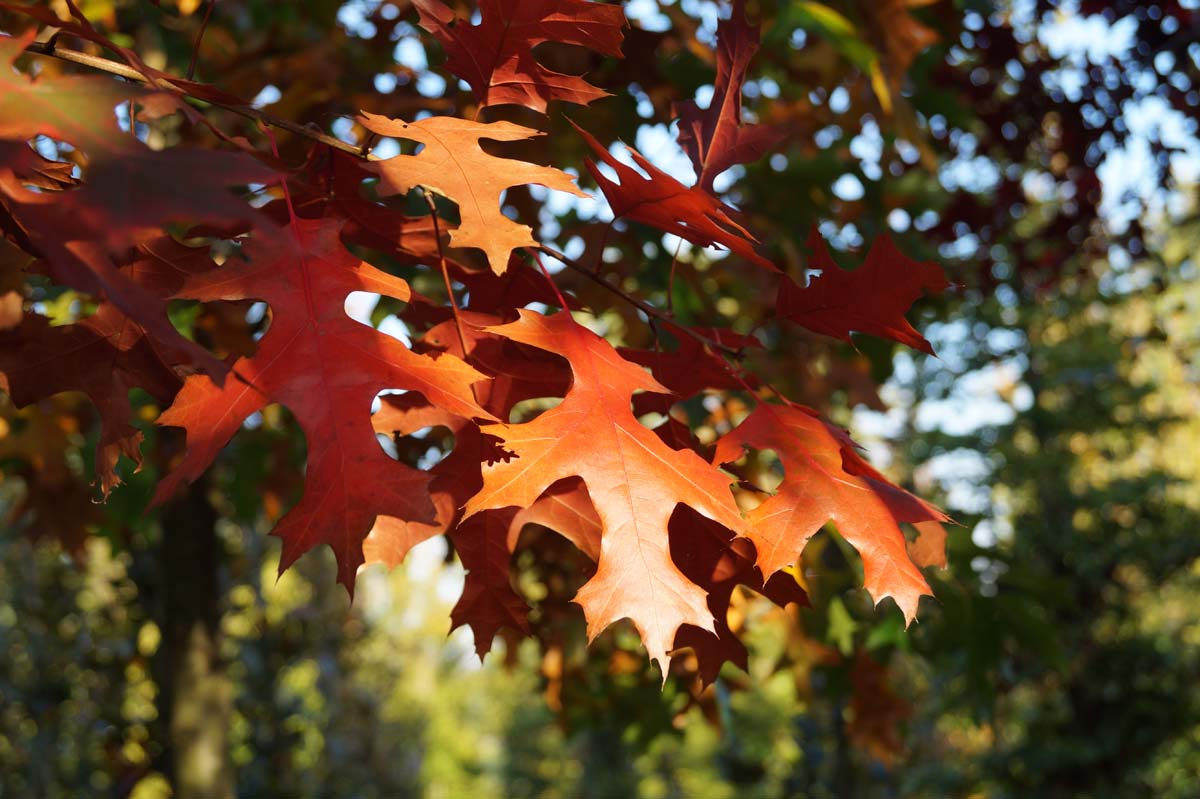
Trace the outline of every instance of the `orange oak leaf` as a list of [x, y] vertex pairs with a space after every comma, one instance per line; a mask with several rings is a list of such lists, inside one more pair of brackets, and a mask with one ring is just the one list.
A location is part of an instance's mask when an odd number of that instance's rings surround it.
[[516, 546], [518, 536], [526, 524], [537, 524], [555, 531], [570, 541], [585, 555], [594, 562], [600, 558], [602, 527], [584, 482], [577, 477], [570, 477], [556, 482], [546, 489], [533, 505], [517, 512], [510, 529], [509, 544], [510, 549]]
[[746, 18], [743, 0], [735, 0], [731, 17], [719, 23], [717, 35], [717, 71], [712, 98], [707, 108], [701, 109], [694, 100], [677, 104], [673, 110], [679, 121], [678, 140], [695, 167], [698, 186], [712, 193], [715, 178], [734, 165], [757, 160], [782, 140], [785, 132], [773, 126], [746, 124], [742, 120], [741, 93], [748, 66], [759, 46], [759, 27], [751, 25]]
[[698, 186], [687, 187], [668, 174], [660, 170], [634, 149], [629, 148], [630, 156], [649, 178], [618, 160], [589, 133], [572, 123], [598, 159], [616, 172], [619, 182], [614, 182], [604, 175], [592, 158], [585, 159], [585, 164], [608, 201], [615, 217], [624, 217], [676, 235], [694, 244], [704, 247], [719, 245], [771, 271], [779, 271], [770, 261], [755, 251], [756, 238], [733, 218], [737, 211]]
[[380, 196], [404, 193], [418, 187], [426, 187], [449, 198], [458, 204], [461, 223], [450, 231], [450, 244], [459, 247], [472, 247], [485, 251], [493, 273], [503, 274], [508, 267], [510, 254], [517, 248], [537, 246], [530, 227], [511, 221], [499, 210], [502, 191], [517, 185], [536, 184], [582, 197], [588, 197], [574, 185], [574, 178], [558, 169], [490, 155], [480, 147], [480, 140], [521, 141], [544, 135], [538, 131], [508, 122], [480, 123], [449, 117], [432, 117], [409, 123], [363, 112], [358, 119], [368, 130], [381, 135], [416, 141], [425, 146], [417, 155], [401, 155], [369, 165], [380, 177]]
[[563, 355], [572, 366], [573, 381], [563, 403], [525, 424], [486, 424], [482, 430], [499, 438], [517, 457], [483, 466], [483, 489], [466, 503], [465, 517], [498, 507], [528, 507], [555, 481], [572, 476], [582, 477], [603, 526], [596, 574], [578, 591], [575, 601], [583, 608], [592, 640], [614, 621], [628, 617], [635, 624], [651, 658], [659, 663], [665, 676], [676, 631], [685, 623], [712, 631], [713, 621], [704, 589], [687, 579], [670, 557], [667, 523], [680, 502], [736, 531], [744, 525], [729, 488], [731, 479], [690, 451], [674, 451], [638, 422], [629, 409], [635, 391], [667, 391], [640, 367], [621, 358], [608, 342], [575, 322], [566, 312], [547, 317], [522, 309], [518, 321], [489, 330], [506, 338]]
[[382, 390], [401, 389], [417, 390], [430, 402], [458, 416], [491, 418], [472, 398], [471, 384], [485, 377], [453, 355], [432, 358], [413, 353], [399, 341], [349, 318], [343, 306], [351, 291], [368, 291], [407, 301], [411, 295], [408, 284], [353, 257], [339, 241], [339, 220], [292, 220], [290, 247], [267, 246], [250, 239], [243, 258], [231, 258], [222, 268], [189, 278], [175, 296], [207, 301], [255, 298], [270, 304], [273, 321], [253, 357], [236, 360], [223, 388], [200, 375], [189, 378], [172, 406], [160, 418], [158, 423], [186, 429], [188, 448], [182, 460], [160, 484], [154, 500], [163, 502], [182, 482], [196, 480], [249, 415], [276, 401], [293, 412], [309, 443], [303, 498], [278, 523], [272, 533], [282, 539], [281, 571], [314, 546], [327, 542], [337, 555], [339, 581], [352, 593], [356, 570], [363, 561], [362, 541], [374, 525], [435, 519], [429, 494], [430, 476], [390, 459], [378, 444], [371, 420], [371, 402]]
[[916, 565], [923, 568], [929, 566], [940, 568], [946, 568], [948, 564], [946, 549], [947, 533], [944, 525], [936, 521], [919, 522], [914, 525], [917, 531], [916, 539], [908, 543], [907, 548], [910, 557]]
[[886, 481], [858, 456], [849, 437], [804, 407], [761, 404], [737, 427], [718, 441], [714, 463], [732, 463], [741, 457], [743, 447], [775, 450], [784, 466], [785, 478], [777, 492], [748, 514], [748, 537], [755, 543], [759, 568], [768, 576], [795, 562], [808, 540], [828, 521], [834, 521], [841, 536], [858, 551], [863, 561], [865, 587], [876, 602], [888, 596], [894, 597], [909, 624], [915, 618], [920, 595], [931, 593], [927, 583], [907, 553], [905, 537], [897, 524], [948, 520], [943, 512]]
[[414, 0], [421, 27], [437, 37], [447, 54], [446, 69], [468, 83], [480, 107], [503, 104], [522, 105], [545, 114], [548, 102], [558, 100], [585, 104], [610, 95], [578, 77], [559, 73], [544, 67], [534, 56], [534, 48], [549, 41], [584, 47], [612, 57], [621, 57], [622, 30], [625, 26], [624, 12], [620, 6], [579, 0], [479, 0], [480, 20], [478, 26], [456, 18], [454, 12], [438, 0]]
[[913, 261], [899, 251], [888, 236], [881, 236], [876, 240], [859, 268], [851, 272], [841, 269], [833, 259], [820, 233], [814, 228], [810, 233], [808, 245], [814, 254], [808, 268], [821, 271], [804, 288], [785, 276], [780, 285], [776, 304], [779, 316], [797, 323], [810, 330], [851, 343], [851, 332], [861, 332], [888, 338], [932, 355], [932, 345], [907, 322], [905, 314], [922, 293], [939, 293], [950, 286], [941, 267], [934, 263]]
[[[570, 373], [563, 360], [543, 351], [495, 335], [488, 329], [507, 320], [495, 315], [461, 310], [457, 319], [451, 318], [429, 329], [421, 341], [421, 350], [448, 352], [464, 359], [491, 378], [487, 384], [476, 389], [479, 404], [499, 418], [507, 418], [513, 407], [522, 400], [546, 397], [562, 397], [570, 383]], [[469, 350], [464, 356], [459, 336], [460, 330]]]

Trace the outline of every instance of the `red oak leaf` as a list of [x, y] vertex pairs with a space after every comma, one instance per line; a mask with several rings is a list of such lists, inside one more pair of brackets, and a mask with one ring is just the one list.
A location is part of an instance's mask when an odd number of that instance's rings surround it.
[[458, 525], [450, 535], [462, 564], [467, 571], [462, 594], [451, 615], [453, 626], [470, 625], [474, 633], [476, 650], [481, 658], [490, 650], [496, 635], [503, 627], [529, 634], [528, 606], [513, 588], [510, 572], [511, 556], [522, 528], [527, 524], [537, 524], [553, 529], [572, 541], [594, 560], [599, 555], [600, 525], [583, 483], [577, 478], [568, 478], [552, 485], [530, 507], [522, 509], [510, 508], [481, 511]]
[[555, 531], [573, 543], [580, 551], [594, 562], [600, 558], [602, 526], [583, 480], [572, 476], [552, 484], [533, 505], [517, 512], [510, 529], [509, 548], [514, 548], [522, 528], [527, 524], [537, 524]]
[[28, 313], [16, 329], [0, 332], [0, 388], [10, 394], [16, 407], [23, 407], [63, 391], [83, 391], [99, 412], [101, 429], [95, 458], [96, 478], [104, 496], [120, 481], [115, 468], [120, 455], [126, 455], [140, 467], [142, 434], [131, 424], [132, 411], [128, 397], [129, 390], [139, 386], [163, 405], [170, 403], [183, 382], [170, 364], [186, 358], [170, 358], [142, 328], [111, 305], [103, 302], [93, 315], [78, 323], [52, 327], [46, 318]]
[[[619, 352], [627, 359], [648, 367], [655, 378], [679, 399], [685, 400], [710, 389], [738, 390], [756, 384], [753, 376], [741, 377], [725, 358], [709, 349], [707, 345], [675, 325], [664, 322], [660, 325], [677, 336], [679, 345], [674, 351], [620, 348]], [[758, 348], [763, 345], [754, 337], [740, 335], [728, 329], [708, 328], [696, 330], [713, 341], [730, 347], [745, 348]], [[643, 394], [634, 399], [638, 414], [652, 411], [667, 413], [675, 399], [659, 395]]]
[[597, 573], [579, 591], [575, 600], [584, 609], [590, 639], [621, 618], [632, 619], [652, 659], [658, 661], [665, 675], [675, 634], [682, 624], [714, 629], [704, 590], [683, 575], [670, 557], [667, 523], [680, 502], [736, 531], [743, 523], [728, 487], [731, 479], [689, 451], [675, 451], [635, 420], [629, 406], [634, 391], [667, 391], [642, 368], [621, 358], [608, 342], [575, 322], [565, 311], [549, 318], [521, 309], [519, 320], [490, 330], [518, 342], [561, 354], [572, 365], [573, 383], [563, 403], [526, 424], [486, 424], [484, 431], [498, 437], [517, 457], [483, 466], [483, 488], [466, 504], [466, 516], [502, 506], [529, 507], [553, 482], [572, 475], [582, 478], [603, 525]]
[[751, 25], [745, 17], [744, 0], [735, 0], [731, 17], [719, 23], [717, 35], [717, 71], [712, 98], [706, 109], [700, 109], [695, 101], [680, 103], [673, 108], [679, 120], [678, 141], [694, 165], [697, 175], [697, 185], [709, 192], [713, 191], [713, 182], [718, 175], [736, 164], [747, 163], [758, 159], [782, 140], [785, 132], [773, 126], [744, 124], [742, 119], [741, 94], [748, 66], [759, 46], [759, 27]]
[[485, 377], [453, 355], [435, 359], [410, 352], [402, 343], [346, 316], [343, 302], [352, 291], [368, 291], [407, 301], [411, 293], [406, 283], [354, 258], [339, 242], [339, 221], [293, 219], [290, 246], [279, 248], [249, 240], [244, 258], [233, 258], [218, 270], [189, 278], [175, 296], [206, 301], [257, 298], [272, 307], [272, 323], [253, 358], [240, 358], [233, 366], [234, 375], [220, 388], [203, 376], [190, 377], [174, 403], [159, 419], [160, 424], [185, 427], [189, 444], [184, 458], [159, 486], [155, 501], [163, 501], [184, 481], [196, 480], [248, 416], [273, 401], [287, 406], [295, 416], [308, 441], [308, 460], [303, 498], [276, 526], [273, 533], [283, 539], [281, 570], [317, 544], [328, 543], [337, 555], [340, 582], [352, 593], [356, 570], [363, 561], [362, 541], [374, 525], [434, 520], [434, 508], [429, 496], [430, 476], [389, 459], [377, 442], [369, 408], [376, 394], [388, 389], [417, 390], [432, 403], [456, 415], [490, 417], [472, 400], [471, 384]]
[[456, 526], [451, 536], [463, 567], [467, 570], [462, 594], [451, 613], [452, 628], [467, 625], [471, 627], [474, 635], [476, 652], [482, 658], [489, 652], [496, 634], [505, 626], [529, 634], [528, 608], [525, 602], [513, 589], [510, 576], [511, 549], [508, 544], [509, 533], [517, 508], [505, 508], [480, 512]]
[[537, 246], [530, 227], [511, 221], [499, 208], [501, 193], [511, 187], [531, 183], [583, 197], [587, 196], [576, 187], [571, 176], [557, 169], [490, 155], [481, 148], [479, 140], [520, 141], [544, 135], [538, 131], [508, 122], [480, 123], [449, 117], [432, 117], [409, 123], [363, 112], [359, 120], [366, 128], [378, 134], [416, 141], [426, 146], [416, 155], [401, 155], [369, 165], [380, 175], [380, 196], [387, 196], [407, 192], [418, 187], [427, 187], [458, 203], [461, 223], [449, 232], [451, 244], [460, 247], [474, 247], [484, 251], [494, 272], [501, 275], [507, 270], [511, 252], [517, 248]]
[[808, 268], [822, 271], [803, 288], [785, 276], [780, 284], [776, 309], [780, 317], [793, 321], [812, 331], [851, 343], [851, 332], [868, 333], [893, 340], [930, 354], [934, 351], [929, 343], [904, 317], [914, 301], [924, 293], [939, 293], [950, 286], [941, 267], [932, 262], [915, 262], [901, 253], [886, 234], [877, 238], [860, 267], [851, 273], [841, 269], [833, 259], [821, 235], [814, 227], [807, 242], [814, 255]]
[[545, 67], [534, 58], [534, 48], [548, 41], [584, 47], [612, 57], [621, 57], [622, 30], [625, 26], [625, 16], [620, 6], [577, 0], [479, 0], [480, 24], [474, 25], [456, 18], [454, 12], [438, 0], [414, 0], [422, 27], [438, 38], [447, 54], [446, 69], [467, 82], [480, 106], [507, 104], [522, 105], [544, 114], [548, 103], [557, 99], [583, 105], [610, 95], [578, 77], [559, 73]]
[[[228, 191], [229, 186], [275, 180], [275, 172], [241, 154], [177, 148], [155, 152], [119, 127], [114, 110], [118, 104], [147, 97], [145, 90], [99, 77], [55, 77], [32, 80], [9, 68], [28, 43], [29, 37], [0, 39], [0, 222], [20, 244], [45, 259], [50, 276], [57, 281], [111, 302], [162, 342], [189, 352], [192, 360], [214, 375], [224, 374], [219, 361], [178, 334], [167, 320], [163, 303], [118, 272], [110, 256], [139, 241], [160, 234], [163, 223], [185, 221], [221, 225], [258, 220], [257, 211]], [[70, 143], [88, 158], [83, 181], [71, 191], [33, 191], [25, 186], [36, 157], [24, 143], [39, 134]]]
[[[94, 314], [74, 324], [53, 327], [44, 317], [26, 314], [17, 328], [0, 333], [0, 386], [9, 392], [18, 408], [63, 391], [78, 390], [87, 395], [99, 413], [101, 426], [95, 464], [97, 480], [104, 496], [121, 481], [115, 469], [119, 456], [126, 455], [140, 467], [142, 434], [132, 426], [128, 391], [136, 386], [145, 390], [161, 405], [168, 406], [183, 383], [181, 374], [190, 360], [190, 353], [162, 342], [108, 301], [102, 301]], [[142, 290], [148, 290], [156, 297], [166, 297], [183, 283], [186, 276], [216, 268], [206, 248], [186, 247], [166, 237], [140, 246], [133, 254], [133, 261], [118, 273]]]
[[857, 549], [863, 561], [865, 587], [877, 603], [888, 595], [894, 598], [910, 624], [915, 617], [920, 596], [931, 593], [927, 583], [907, 553], [905, 537], [898, 526], [900, 522], [946, 521], [943, 512], [884, 480], [857, 455], [849, 438], [806, 408], [761, 404], [739, 426], [718, 441], [714, 463], [732, 463], [741, 457], [743, 447], [775, 450], [783, 463], [786, 477], [777, 492], [748, 514], [748, 536], [756, 545], [758, 567], [768, 576], [795, 562], [810, 537], [829, 521], [833, 521], [842, 537]]
[[590, 134], [572, 123], [598, 158], [616, 172], [619, 182], [614, 182], [605, 176], [592, 159], [585, 159], [585, 164], [610, 204], [615, 217], [624, 217], [676, 235], [694, 244], [704, 247], [719, 245], [771, 271], [779, 271], [771, 262], [756, 252], [753, 246], [758, 240], [733, 218], [737, 212], [697, 185], [689, 188], [656, 167], [635, 150], [628, 148], [633, 161], [650, 177], [645, 177], [635, 169], [619, 161]]

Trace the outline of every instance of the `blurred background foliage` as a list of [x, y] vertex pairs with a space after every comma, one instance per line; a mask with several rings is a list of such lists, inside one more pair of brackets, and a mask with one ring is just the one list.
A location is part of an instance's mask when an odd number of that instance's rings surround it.
[[[314, 552], [277, 580], [277, 543], [263, 534], [296, 497], [305, 444], [285, 409], [271, 408], [236, 438], [207, 479], [156, 515], [143, 512], [158, 469], [150, 464], [99, 506], [90, 485], [93, 413], [84, 398], [69, 394], [21, 411], [0, 405], [0, 796], [575, 797], [1194, 797], [1200, 785], [1200, 389], [1196, 386], [1200, 323], [1196, 252], [1200, 252], [1200, 8], [1195, 0], [847, 0], [760, 2], [748, 6], [765, 26], [746, 92], [747, 113], [789, 130], [780, 152], [717, 180], [779, 263], [802, 275], [805, 233], [813, 224], [844, 253], [889, 232], [907, 253], [943, 262], [958, 289], [921, 305], [918, 324], [940, 356], [928, 359], [867, 338], [845, 347], [770, 320], [766, 276], [722, 268], [723, 253], [697, 250], [637, 225], [610, 224], [602, 203], [562, 204], [521, 188], [505, 200], [562, 251], [605, 264], [613, 281], [692, 322], [753, 331], [765, 344], [750, 366], [783, 391], [849, 425], [890, 473], [951, 511], [948, 569], [929, 571], [936, 595], [907, 633], [895, 607], [871, 608], [853, 552], [830, 530], [815, 538], [795, 572], [812, 606], [781, 610], [748, 591], [735, 595], [728, 622], [749, 644], [748, 672], [729, 666], [706, 688], [685, 656], [662, 688], [631, 630], [617, 625], [585, 649], [580, 613], [568, 601], [589, 567], [571, 547], [543, 529], [527, 528], [513, 560], [514, 580], [533, 607], [534, 639], [503, 638], [481, 665], [466, 629], [446, 635], [463, 574], [443, 540], [429, 541], [392, 572], [366, 568], [353, 607], [334, 583], [332, 558]], [[405, 0], [289, 3], [260, 0], [86, 0], [87, 16], [154, 66], [185, 73], [204, 18], [196, 75], [277, 114], [360, 142], [352, 114], [473, 113], [469, 95], [436, 73], [441, 56]], [[617, 96], [569, 114], [603, 141], [624, 140], [687, 181], [690, 171], [668, 127], [671, 103], [710, 93], [718, 3], [630, 0], [626, 60], [596, 64], [589, 54], [550, 47], [541, 56], [564, 72], [590, 72]], [[217, 351], [232, 351], [262, 326], [262, 311], [190, 306], [176, 321]], [[500, 115], [550, 129], [537, 154], [555, 165], [579, 165], [583, 146], [559, 114], [547, 121], [507, 108]], [[629, 309], [612, 309], [605, 320], [624, 344], [647, 345], [652, 334]], [[87, 312], [87, 299], [47, 287], [37, 300], [61, 322]], [[144, 449], [160, 464], [179, 451], [178, 436], [146, 426]], [[166, 119], [146, 133], [164, 145], [205, 136]], [[205, 112], [224, 129], [261, 141], [258, 131], [216, 107]], [[565, 272], [561, 282], [599, 309], [612, 303]], [[279, 136], [283, 160], [303, 164], [307, 141]], [[666, 277], [673, 257], [690, 264], [672, 290]], [[449, 443], [413, 440], [431, 458]], [[24, 26], [0, 11], [0, 31]]]

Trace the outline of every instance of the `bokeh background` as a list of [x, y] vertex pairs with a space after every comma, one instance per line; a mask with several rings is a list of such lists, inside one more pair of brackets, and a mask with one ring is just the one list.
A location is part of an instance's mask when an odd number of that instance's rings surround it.
[[[1200, 794], [1200, 307], [1197, 254], [1200, 250], [1200, 3], [1195, 0], [823, 0], [748, 4], [763, 24], [763, 44], [745, 88], [747, 114], [788, 129], [779, 153], [723, 175], [716, 187], [744, 211], [774, 257], [798, 274], [811, 225], [847, 254], [887, 232], [907, 254], [944, 263], [956, 290], [920, 303], [913, 319], [939, 353], [934, 359], [865, 337], [852, 348], [777, 325], [755, 326], [771, 303], [764, 277], [723, 267], [725, 253], [697, 250], [641, 226], [617, 224], [598, 242], [607, 207], [514, 189], [505, 202], [571, 256], [603, 250], [628, 290], [665, 305], [672, 257], [689, 264], [669, 301], [680, 315], [757, 334], [766, 346], [752, 366], [779, 388], [850, 427], [880, 467], [952, 513], [948, 569], [929, 573], [936, 594], [908, 632], [895, 606], [871, 607], [854, 554], [831, 530], [818, 535], [795, 570], [812, 606], [781, 610], [749, 592], [736, 594], [729, 621], [750, 646], [748, 672], [729, 666], [705, 689], [683, 656], [663, 688], [631, 629], [617, 625], [586, 649], [580, 612], [568, 602], [589, 566], [548, 530], [527, 529], [513, 559], [516, 583], [534, 609], [534, 639], [503, 638], [481, 664], [468, 630], [448, 632], [463, 573], [443, 540], [428, 541], [391, 573], [376, 564], [363, 571], [353, 606], [335, 582], [331, 553], [314, 552], [277, 580], [278, 543], [264, 534], [296, 498], [305, 442], [285, 409], [271, 408], [239, 434], [206, 478], [159, 512], [144, 512], [157, 475], [182, 441], [146, 424], [147, 466], [99, 506], [90, 480], [95, 414], [83, 396], [62, 395], [20, 411], [0, 401], [0, 797], [518, 797], [866, 797], [1194, 797]], [[470, 97], [436, 70], [442, 56], [405, 0], [285, 3], [268, 0], [87, 0], [79, 7], [117, 42], [135, 47], [151, 65], [185, 73], [204, 16], [196, 75], [279, 115], [360, 143], [352, 117], [359, 108], [396, 117], [459, 112]], [[604, 142], [623, 140], [689, 184], [690, 166], [674, 143], [670, 103], [711, 96], [717, 2], [629, 0], [626, 60], [604, 62], [568, 49], [539, 51], [550, 64], [623, 90], [569, 116]], [[250, 346], [265, 322], [262, 307], [178, 304], [175, 322], [219, 353]], [[517, 109], [510, 118], [548, 128], [542, 160], [579, 167], [584, 147], [560, 114], [528, 119]], [[43, 312], [64, 323], [88, 312], [88, 298], [46, 287], [36, 298]], [[617, 337], [642, 345], [648, 334], [629, 310], [612, 309], [606, 322]], [[165, 145], [204, 135], [165, 121], [140, 133]], [[564, 271], [562, 283], [602, 309], [613, 303]], [[350, 310], [380, 325], [396, 321], [367, 297]], [[432, 463], [449, 444], [433, 438], [407, 442]], [[280, 136], [283, 160], [302, 163], [306, 141]], [[262, 137], [238, 118], [210, 109], [224, 129]], [[19, 17], [0, 11], [0, 31], [23, 30]], [[437, 297], [441, 282], [413, 275], [419, 290]], [[42, 59], [44, 71], [75, 69]]]

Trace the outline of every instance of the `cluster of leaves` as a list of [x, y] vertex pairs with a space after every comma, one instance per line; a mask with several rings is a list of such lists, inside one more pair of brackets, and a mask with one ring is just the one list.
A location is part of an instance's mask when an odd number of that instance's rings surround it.
[[[706, 681], [728, 660], [745, 664], [745, 650], [725, 621], [731, 593], [740, 584], [783, 604], [805, 600], [791, 568], [814, 533], [830, 521], [862, 557], [865, 587], [876, 602], [892, 596], [910, 622], [928, 586], [919, 567], [941, 563], [941, 512], [873, 470], [845, 431], [770, 386], [743, 363], [760, 341], [746, 331], [706, 325], [621, 289], [622, 263], [608, 264], [603, 230], [592, 257], [571, 258], [536, 240], [532, 228], [506, 215], [505, 193], [530, 184], [587, 198], [570, 173], [532, 162], [524, 149], [544, 132], [497, 116], [537, 120], [558, 103], [596, 103], [608, 93], [542, 63], [540, 44], [573, 45], [609, 57], [621, 56], [625, 22], [621, 7], [579, 0], [481, 1], [477, 24], [435, 0], [414, 1], [421, 25], [446, 52], [445, 69], [468, 85], [475, 113], [399, 119], [363, 112], [356, 118], [357, 146], [312, 133], [301, 165], [282, 160], [270, 129], [262, 126], [264, 149], [223, 131], [195, 108], [196, 102], [263, 119], [248, 102], [206, 85], [164, 73], [109, 39], [68, 0], [69, 20], [39, 6], [0, 5], [31, 29], [0, 40], [0, 226], [29, 286], [64, 285], [93, 297], [96, 310], [81, 321], [55, 326], [33, 303], [2, 320], [0, 386], [21, 406], [70, 389], [87, 393], [102, 417], [95, 473], [105, 495], [119, 483], [122, 456], [141, 464], [141, 434], [132, 423], [129, 389], [144, 389], [164, 408], [156, 422], [186, 430], [187, 444], [157, 488], [157, 503], [200, 476], [250, 417], [276, 403], [292, 411], [309, 445], [302, 496], [272, 530], [283, 542], [281, 570], [318, 544], [332, 547], [347, 591], [364, 561], [399, 563], [416, 543], [447, 535], [468, 572], [453, 621], [472, 626], [481, 655], [501, 629], [528, 632], [528, 607], [511, 582], [510, 559], [523, 528], [531, 523], [559, 532], [595, 565], [576, 597], [593, 638], [615, 621], [629, 618], [665, 677], [672, 650], [691, 646]], [[948, 286], [939, 267], [910, 259], [881, 238], [857, 270], [843, 271], [814, 232], [805, 268], [796, 279], [751, 231], [746, 215], [721, 198], [713, 184], [728, 168], [762, 158], [790, 134], [784, 126], [751, 124], [742, 112], [742, 89], [760, 35], [739, 0], [719, 26], [712, 102], [678, 104], [679, 140], [698, 176], [688, 187], [632, 149], [630, 166], [581, 125], [574, 128], [593, 156], [583, 162], [616, 217], [730, 253], [719, 268], [767, 282], [776, 299], [771, 320], [846, 341], [856, 331], [932, 351], [904, 317], [914, 299]], [[220, 329], [252, 300], [270, 307], [266, 333], [214, 353], [179, 332], [168, 314], [178, 300], [198, 301]], [[34, 75], [14, 70], [27, 49], [54, 56], [72, 37], [118, 54], [132, 83], [100, 77]], [[589, 312], [602, 310], [561, 288], [547, 264], [592, 280], [654, 333], [651, 346], [616, 348]], [[169, 116], [210, 131], [221, 149], [153, 148], [137, 136], [140, 122]], [[347, 298], [357, 291], [375, 295], [406, 333], [404, 342], [347, 315]], [[739, 469], [747, 451], [776, 452], [784, 477], [777, 487]], [[448, 452], [432, 466], [418, 453], [440, 429]], [[382, 140], [417, 144], [385, 159], [367, 155]], [[48, 158], [38, 144], [46, 139], [71, 149], [73, 162]], [[414, 290], [429, 274], [440, 278], [444, 294]], [[37, 24], [57, 29], [50, 42], [35, 42]], [[920, 525], [920, 538], [909, 542], [900, 524]], [[701, 441], [698, 419], [721, 434]], [[250, 187], [254, 201], [234, 195], [233, 187]]]

